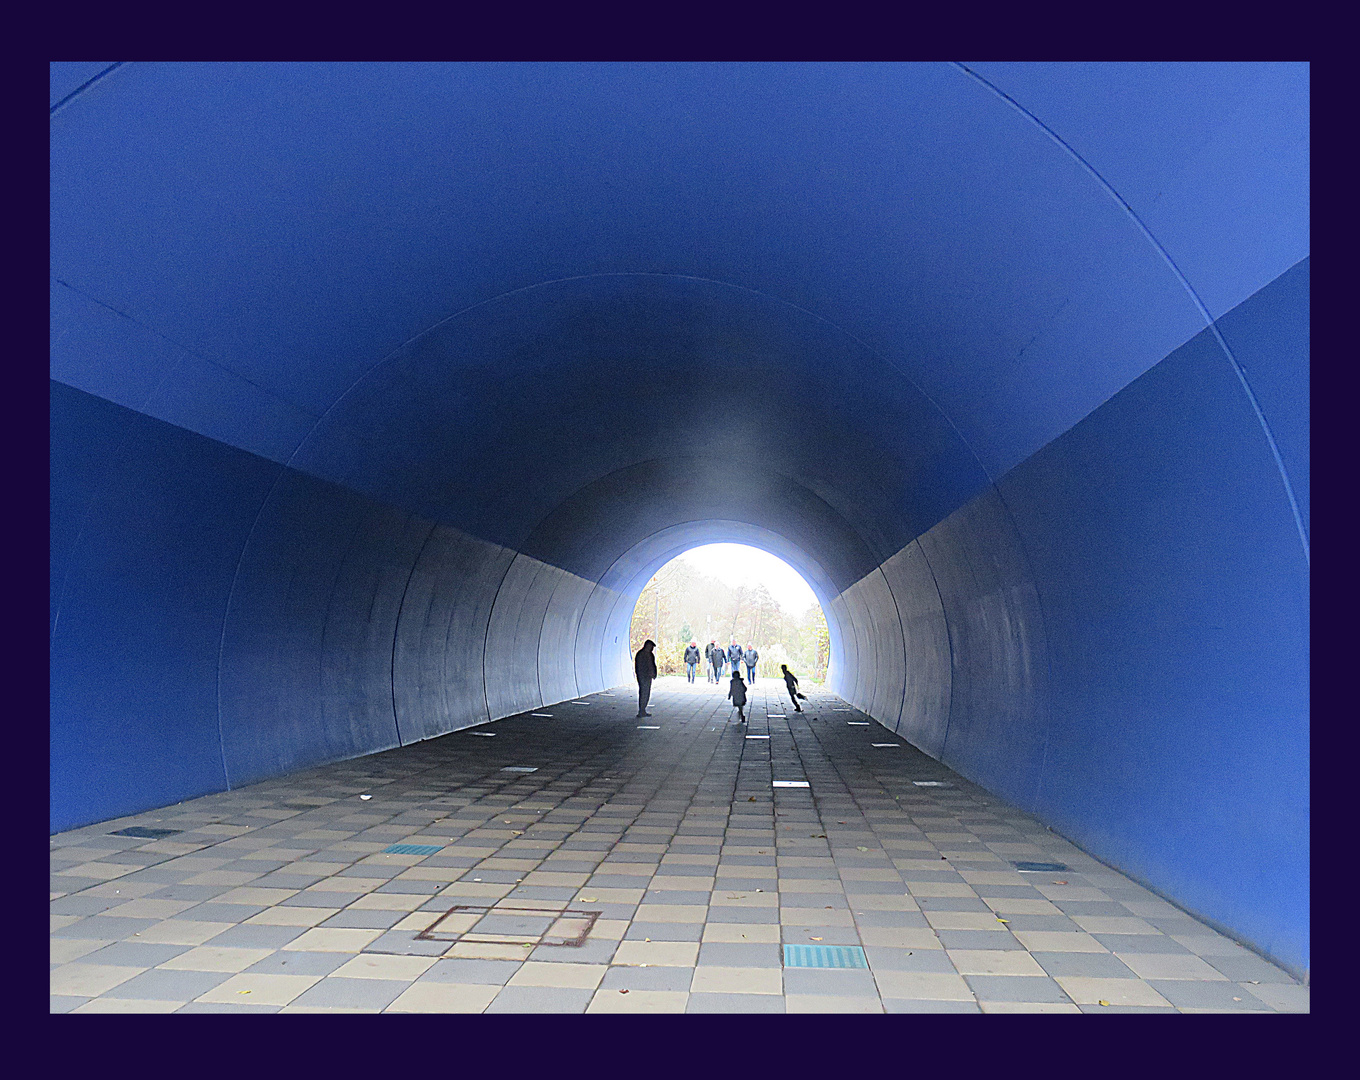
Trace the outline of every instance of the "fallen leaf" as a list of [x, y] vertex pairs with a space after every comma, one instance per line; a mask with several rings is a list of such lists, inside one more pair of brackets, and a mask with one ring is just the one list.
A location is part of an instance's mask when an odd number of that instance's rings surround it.
[[1107, 1001], [1103, 1000], [1098, 1000], [1098, 1005], [1103, 1006], [1108, 1006], [1111, 1004]]
[[824, 939], [821, 937], [812, 937], [811, 940], [816, 941], [821, 941]]
[[627, 989], [622, 989], [618, 991], [621, 994], [628, 994], [630, 991]]

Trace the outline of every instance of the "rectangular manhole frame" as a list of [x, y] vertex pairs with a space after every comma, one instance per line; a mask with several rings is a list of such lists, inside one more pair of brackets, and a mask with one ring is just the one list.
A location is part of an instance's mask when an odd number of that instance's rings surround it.
[[[428, 927], [415, 935], [415, 940], [456, 943], [461, 942], [475, 944], [529, 944], [552, 947], [582, 947], [602, 912], [567, 908], [499, 907], [495, 905], [454, 905]], [[492, 914], [551, 918], [553, 926], [563, 918], [585, 919], [585, 928], [575, 937], [557, 941], [544, 940], [550, 930], [538, 935], [523, 935], [524, 938], [537, 938], [532, 941], [506, 941], [514, 935], [494, 935], [463, 932], [441, 934], [438, 929], [443, 920], [458, 914], [477, 914], [479, 918]]]

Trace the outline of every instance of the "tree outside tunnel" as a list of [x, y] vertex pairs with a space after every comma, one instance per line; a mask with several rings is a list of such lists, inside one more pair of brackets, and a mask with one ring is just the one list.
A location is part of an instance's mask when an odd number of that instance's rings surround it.
[[712, 640], [725, 646], [735, 638], [744, 648], [754, 645], [760, 654], [761, 670], [772, 672], [784, 663], [814, 683], [825, 682], [830, 655], [830, 635], [824, 612], [802, 577], [782, 560], [756, 548], [735, 544], [713, 544], [693, 549], [665, 564], [645, 586], [633, 611], [629, 643], [635, 652], [648, 637], [656, 641], [658, 668], [662, 675], [683, 675], [683, 652], [692, 639], [702, 647]]

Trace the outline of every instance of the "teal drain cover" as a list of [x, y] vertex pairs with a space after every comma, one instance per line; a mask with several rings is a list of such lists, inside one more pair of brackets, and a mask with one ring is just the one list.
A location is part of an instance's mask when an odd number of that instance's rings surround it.
[[397, 843], [384, 849], [384, 853], [411, 855], [432, 855], [442, 850], [442, 845], [405, 844]]
[[786, 944], [784, 948], [784, 966], [791, 968], [863, 969], [868, 967], [863, 948], [856, 946], [833, 946]]

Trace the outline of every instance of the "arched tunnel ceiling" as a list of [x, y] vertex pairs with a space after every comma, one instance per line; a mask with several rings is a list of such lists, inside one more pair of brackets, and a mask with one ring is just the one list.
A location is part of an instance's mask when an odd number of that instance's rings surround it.
[[[55, 110], [52, 131], [53, 378], [498, 541], [570, 562], [548, 539], [559, 521], [626, 471], [684, 459], [704, 505], [678, 511], [776, 528], [781, 491], [820, 504], [855, 540], [800, 538], [840, 587], [960, 506], [1194, 335], [1306, 254], [1306, 67], [1299, 65], [129, 65], [110, 70]], [[645, 499], [593, 510], [618, 526], [606, 559], [674, 520], [643, 520]], [[752, 504], [723, 503], [721, 478], [767, 476]], [[54, 102], [99, 73], [87, 65], [56, 66]]]

